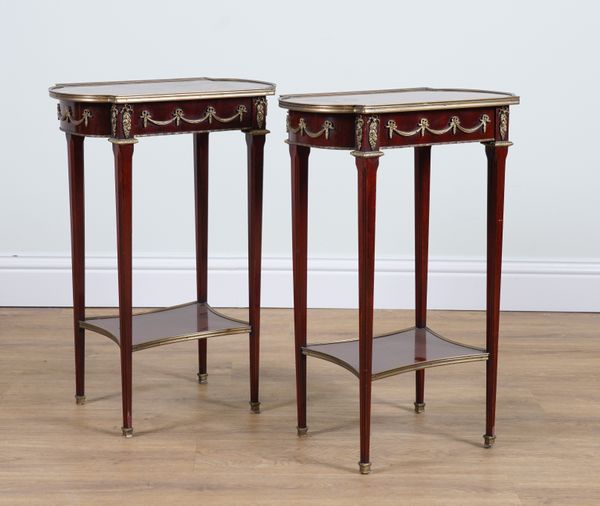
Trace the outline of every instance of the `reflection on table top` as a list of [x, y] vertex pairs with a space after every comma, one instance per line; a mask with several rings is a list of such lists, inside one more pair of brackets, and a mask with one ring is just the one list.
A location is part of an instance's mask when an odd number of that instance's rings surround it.
[[461, 89], [413, 88], [409, 89], [379, 90], [346, 92], [301, 94], [280, 96], [279, 105], [286, 109], [309, 112], [350, 113], [373, 113], [411, 111], [453, 108], [458, 108], [511, 105], [519, 103], [519, 97], [509, 93], [492, 91]]
[[239, 79], [201, 77], [195, 78], [108, 82], [82, 83], [71, 83], [57, 84], [49, 89], [50, 97], [78, 102], [115, 103], [155, 102], [175, 100], [185, 100], [273, 95], [275, 91], [275, 85], [268, 82]]

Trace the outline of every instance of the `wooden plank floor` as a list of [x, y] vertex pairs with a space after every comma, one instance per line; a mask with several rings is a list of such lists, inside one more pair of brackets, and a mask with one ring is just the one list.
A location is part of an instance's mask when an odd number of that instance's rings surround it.
[[[253, 415], [248, 410], [247, 336], [220, 337], [209, 341], [209, 384], [196, 383], [196, 343], [181, 343], [134, 354], [134, 439], [122, 439], [118, 348], [106, 338], [88, 332], [87, 365], [87, 405], [76, 406], [73, 397], [73, 357], [70, 309], [0, 309], [0, 504], [143, 504], [274, 505], [387, 504], [466, 505], [600, 504], [600, 314], [503, 313], [501, 321], [500, 372], [496, 447], [489, 451], [482, 448], [484, 425], [484, 363], [471, 363], [431, 369], [426, 372], [426, 412], [416, 416], [413, 411], [413, 373], [376, 381], [373, 391], [372, 449], [373, 473], [367, 476], [358, 475], [358, 382], [350, 373], [330, 363], [309, 357], [309, 437], [296, 438], [291, 310], [263, 310], [261, 415]], [[473, 312], [430, 312], [429, 326], [450, 338], [483, 345], [484, 314]], [[346, 310], [311, 310], [308, 316], [311, 341], [354, 337], [357, 312]], [[410, 311], [377, 311], [375, 327], [381, 333], [412, 325]], [[244, 310], [229, 310], [232, 316], [245, 317]]]

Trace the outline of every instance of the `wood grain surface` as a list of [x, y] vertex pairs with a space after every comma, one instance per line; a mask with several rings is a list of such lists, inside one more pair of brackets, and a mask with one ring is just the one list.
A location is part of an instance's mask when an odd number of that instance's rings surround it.
[[[133, 402], [136, 413], [136, 434], [131, 440], [121, 437], [119, 350], [110, 340], [90, 333], [86, 348], [86, 405], [77, 406], [73, 398], [73, 350], [71, 309], [0, 309], [0, 504], [106, 505], [110, 504], [309, 505], [360, 504], [383, 505], [472, 505], [600, 504], [600, 314], [503, 313], [501, 318], [496, 447], [483, 450], [481, 437], [485, 428], [485, 371], [482, 363], [456, 365], [428, 370], [427, 409], [418, 416], [413, 411], [414, 375], [408, 374], [381, 380], [373, 385], [371, 453], [372, 473], [362, 477], [357, 470], [359, 443], [358, 381], [348, 371], [327, 362], [308, 357], [308, 437], [296, 437], [293, 325], [292, 310], [262, 310], [261, 415], [251, 414], [247, 404], [248, 344], [234, 335], [212, 340], [208, 385], [198, 385], [196, 343], [182, 343], [135, 353]], [[485, 313], [430, 311], [427, 325], [453, 339], [484, 346]], [[310, 310], [308, 317], [309, 342], [356, 337], [357, 312], [348, 310]], [[375, 312], [375, 333], [383, 333], [413, 325], [414, 312], [385, 310]], [[247, 318], [247, 310], [223, 310], [234, 317]]]

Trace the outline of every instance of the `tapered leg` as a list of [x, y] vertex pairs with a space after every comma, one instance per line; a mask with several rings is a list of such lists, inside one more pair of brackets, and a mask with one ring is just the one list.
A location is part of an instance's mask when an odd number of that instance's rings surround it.
[[486, 144], [485, 148], [488, 162], [487, 219], [487, 290], [486, 313], [486, 343], [489, 356], [486, 366], [486, 432], [484, 436], [484, 446], [488, 448], [494, 444], [496, 438], [495, 423], [498, 353], [500, 298], [502, 253], [504, 196], [505, 176], [505, 163], [509, 144], [508, 142]]
[[[431, 146], [415, 147], [414, 161], [415, 207], [415, 293], [416, 297], [415, 304], [415, 324], [417, 328], [426, 328], [427, 302], [428, 256], [429, 222], [430, 190], [430, 164]], [[425, 407], [424, 397], [425, 369], [416, 370], [416, 396], [414, 406], [416, 414], [423, 412]]]
[[248, 227], [249, 285], [249, 319], [251, 330], [249, 339], [250, 351], [250, 405], [252, 412], [260, 413], [259, 393], [259, 363], [260, 341], [260, 301], [261, 279], [262, 208], [263, 194], [263, 158], [265, 138], [265, 131], [246, 132], [248, 175]]
[[297, 417], [297, 430], [299, 436], [305, 435], [307, 431], [306, 408], [306, 356], [302, 353], [302, 349], [307, 343], [307, 232], [308, 206], [308, 162], [310, 151], [309, 147], [290, 144], [291, 170], [292, 236], [294, 307], [294, 323], [296, 379]]
[[[194, 133], [194, 166], [195, 200], [196, 248], [196, 270], [197, 302], [202, 303], [207, 303], [207, 290], [208, 268], [207, 264], [208, 242], [208, 191], [209, 133]], [[198, 359], [199, 363], [198, 376], [198, 381], [202, 384], [207, 382], [207, 339], [199, 339], [198, 344]]]
[[116, 213], [117, 219], [117, 251], [118, 269], [120, 336], [122, 398], [123, 410], [123, 423], [122, 432], [124, 436], [129, 437], [133, 436], [132, 419], [132, 169], [133, 143], [121, 143], [114, 141], [113, 146], [115, 166]]
[[198, 339], [198, 346], [198, 382], [201, 384], [207, 384], [207, 339]]
[[71, 246], [73, 305], [73, 316], [75, 359], [76, 390], [75, 394], [76, 404], [85, 404], [85, 330], [79, 326], [79, 322], [85, 319], [85, 237], [84, 184], [84, 137], [67, 133], [69, 184], [71, 225]]
[[359, 466], [361, 474], [369, 474], [371, 465], [370, 460], [370, 426], [371, 404], [372, 370], [373, 334], [373, 304], [374, 282], [376, 196], [376, 179], [379, 157], [375, 156], [368, 157], [356, 156], [356, 164], [358, 171], [358, 217], [359, 301], [359, 379], [360, 401], [360, 459]]

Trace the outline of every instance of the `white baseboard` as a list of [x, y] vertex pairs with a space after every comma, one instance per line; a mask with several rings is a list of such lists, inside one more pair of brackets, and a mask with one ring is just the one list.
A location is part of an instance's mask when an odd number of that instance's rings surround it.
[[[508, 260], [503, 263], [502, 309], [518, 311], [559, 311], [600, 312], [600, 260], [589, 261], [530, 261]], [[0, 306], [71, 306], [70, 257], [40, 257], [0, 256]], [[134, 258], [134, 305], [140, 307], [166, 306], [195, 299], [194, 258], [146, 258]], [[480, 310], [485, 306], [485, 262], [481, 259], [431, 259], [430, 264], [429, 289], [429, 307], [433, 309]], [[357, 307], [357, 286], [356, 259], [309, 259], [309, 307], [352, 308]], [[414, 308], [414, 274], [413, 259], [378, 259], [375, 287], [375, 305], [379, 308]], [[216, 307], [242, 307], [247, 305], [247, 260], [243, 258], [212, 258], [209, 262], [209, 302]], [[103, 257], [86, 258], [86, 304], [91, 307], [117, 306], [116, 259]], [[263, 258], [262, 307], [292, 307], [291, 259], [283, 258]]]

